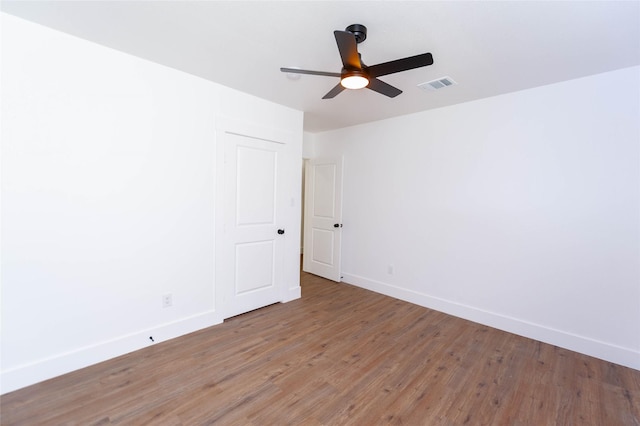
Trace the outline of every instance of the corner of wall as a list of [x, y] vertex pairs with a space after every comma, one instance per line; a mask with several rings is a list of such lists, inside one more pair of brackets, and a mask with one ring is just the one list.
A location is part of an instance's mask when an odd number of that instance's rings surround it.
[[313, 158], [315, 157], [315, 135], [311, 133], [307, 132], [303, 132], [302, 151], [302, 157], [306, 159]]

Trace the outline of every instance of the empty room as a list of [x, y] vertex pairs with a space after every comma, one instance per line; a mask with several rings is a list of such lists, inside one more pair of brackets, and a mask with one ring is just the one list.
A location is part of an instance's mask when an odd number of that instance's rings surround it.
[[640, 425], [640, 1], [27, 1], [1, 1], [0, 425], [114, 424], [355, 425]]

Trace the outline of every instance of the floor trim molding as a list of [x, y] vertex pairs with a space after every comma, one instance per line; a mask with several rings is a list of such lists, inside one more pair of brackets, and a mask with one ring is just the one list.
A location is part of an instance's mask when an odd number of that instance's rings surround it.
[[357, 275], [343, 272], [343, 282], [428, 308], [498, 329], [591, 356], [638, 370], [640, 370], [640, 353], [631, 349], [622, 347], [533, 323], [466, 305], [435, 297]]
[[[215, 311], [210, 311], [154, 327], [81, 348], [7, 370], [0, 373], [0, 395], [9, 392], [64, 374], [120, 356], [143, 348], [218, 324], [222, 322]], [[153, 335], [153, 342], [148, 338]]]

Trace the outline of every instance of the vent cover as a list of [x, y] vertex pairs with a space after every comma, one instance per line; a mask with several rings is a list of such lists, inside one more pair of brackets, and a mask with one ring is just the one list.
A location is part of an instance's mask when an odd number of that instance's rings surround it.
[[447, 76], [438, 79], [423, 83], [422, 83], [417, 86], [424, 90], [433, 91], [457, 84], [454, 80]]

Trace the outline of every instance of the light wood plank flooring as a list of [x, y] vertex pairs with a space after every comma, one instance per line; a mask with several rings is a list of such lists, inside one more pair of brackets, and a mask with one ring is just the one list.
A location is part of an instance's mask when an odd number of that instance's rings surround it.
[[240, 425], [370, 425], [383, 424], [428, 425], [640, 425], [640, 372], [460, 319], [345, 284], [338, 284], [302, 273], [303, 298], [286, 304], [277, 304], [233, 318], [216, 326], [4, 395], [1, 400], [1, 425], [103, 425], [108, 424], [201, 425], [205, 424]]

